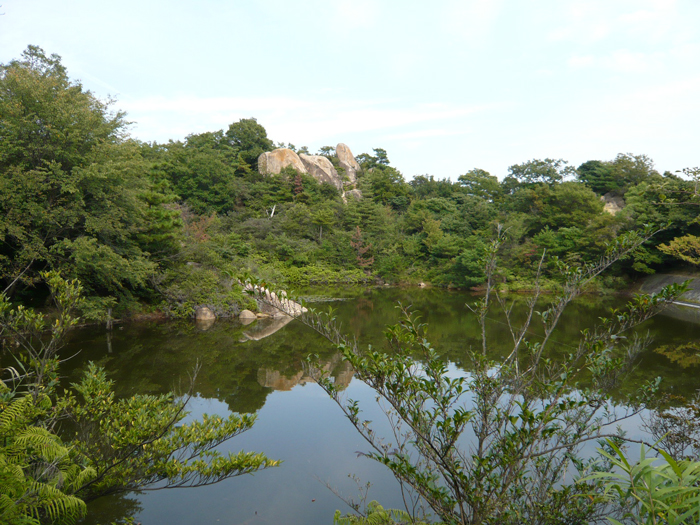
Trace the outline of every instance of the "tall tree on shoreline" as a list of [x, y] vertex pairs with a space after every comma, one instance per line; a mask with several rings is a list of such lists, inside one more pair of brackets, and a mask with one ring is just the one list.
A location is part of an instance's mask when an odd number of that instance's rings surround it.
[[125, 114], [111, 109], [112, 101], [101, 101], [78, 82], [70, 80], [57, 55], [47, 56], [41, 48], [31, 45], [19, 59], [0, 66], [0, 224], [0, 280], [11, 294], [20, 283], [31, 285], [39, 281], [39, 271], [60, 267], [68, 276], [83, 278], [90, 294], [96, 296], [122, 296], [144, 286], [154, 266], [140, 243], [157, 224], [152, 223], [153, 214], [149, 210], [153, 205], [160, 206], [171, 198], [159, 199], [153, 196], [161, 191], [149, 175], [149, 165], [143, 159], [139, 145], [127, 138]]

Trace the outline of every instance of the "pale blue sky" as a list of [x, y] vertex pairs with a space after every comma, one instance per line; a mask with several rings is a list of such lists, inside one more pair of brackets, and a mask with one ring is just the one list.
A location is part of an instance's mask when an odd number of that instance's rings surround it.
[[273, 140], [316, 149], [345, 141], [356, 155], [381, 146], [408, 180], [417, 173], [453, 178], [477, 166], [503, 178], [509, 165], [533, 158], [563, 158], [575, 165], [590, 159], [609, 160], [621, 151], [651, 155], [660, 171], [700, 165], [700, 2], [696, 0], [564, 0], [418, 1], [322, 0], [198, 1], [0, 0], [0, 63], [16, 58], [31, 43], [61, 56], [70, 74], [102, 98], [112, 95], [134, 123], [130, 133], [143, 141], [182, 139], [188, 134], [222, 129], [241, 118], [256, 117]]

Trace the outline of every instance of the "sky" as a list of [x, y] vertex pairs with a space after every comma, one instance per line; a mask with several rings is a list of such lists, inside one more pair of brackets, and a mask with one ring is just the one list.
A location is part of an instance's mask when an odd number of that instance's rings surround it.
[[562, 158], [576, 166], [588, 160], [611, 160], [619, 153], [648, 154], [662, 173], [700, 165], [700, 3], [696, 0], [440, 0], [426, 1], [316, 0], [202, 0], [196, 1], [0, 0], [0, 64], [18, 57], [29, 44], [61, 56], [70, 76], [101, 98], [115, 97], [115, 108], [127, 111], [131, 136], [143, 141], [183, 140], [189, 134], [223, 129], [242, 118], [257, 118], [273, 141], [308, 147], [313, 153], [323, 146], [346, 143], [355, 155], [381, 147], [407, 179], [424, 174], [453, 179], [476, 167], [503, 178], [509, 166], [535, 158]]

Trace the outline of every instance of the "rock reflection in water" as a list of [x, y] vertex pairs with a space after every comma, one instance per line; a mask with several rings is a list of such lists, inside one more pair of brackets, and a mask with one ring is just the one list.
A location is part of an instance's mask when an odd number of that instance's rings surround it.
[[258, 341], [267, 337], [275, 333], [289, 323], [294, 318], [284, 315], [286, 316], [269, 319], [260, 319], [256, 321], [254, 325], [243, 333], [240, 342], [244, 342], [249, 340]]
[[202, 331], [206, 331], [213, 327], [214, 323], [215, 323], [215, 319], [196, 319], [195, 321], [195, 325], [197, 329]]
[[[303, 368], [291, 376], [285, 374], [281, 371], [267, 368], [261, 368], [258, 372], [258, 382], [261, 386], [280, 391], [288, 391], [298, 384], [303, 385], [307, 383], [315, 383], [315, 379], [306, 373]], [[354, 375], [354, 371], [349, 363], [343, 360], [341, 354], [337, 354], [322, 366], [323, 371], [331, 374], [337, 387], [344, 389], [348, 387]]]
[[[359, 381], [351, 383], [354, 373], [330, 343], [304, 325], [284, 319], [257, 319], [247, 326], [242, 320], [219, 320], [205, 331], [191, 322], [126, 323], [106, 336], [103, 326], [72, 331], [63, 356], [76, 355], [62, 366], [63, 386], [79, 381], [91, 360], [105, 367], [120, 399], [139, 393], [157, 395], [189, 383], [189, 373], [201, 362], [195, 390], [195, 410], [261, 414], [253, 429], [223, 447], [235, 452], [240, 448], [267, 452], [270, 456], [286, 460], [282, 467], [242, 479], [167, 496], [167, 490], [133, 497], [143, 509], [128, 505], [132, 501], [118, 497], [93, 501], [85, 525], [122, 521], [125, 515], [135, 515], [140, 522], [179, 525], [200, 522], [317, 524], [327, 523], [338, 503], [332, 498], [321, 511], [322, 497], [311, 503], [324, 490], [317, 477], [342, 487], [349, 472], [380, 480], [372, 489], [375, 498], [390, 505], [401, 507], [400, 492], [393, 501], [387, 491], [393, 484], [373, 471], [357, 470], [373, 462], [356, 461], [357, 435], [346, 430], [347, 423], [338, 410], [313, 384], [306, 388], [293, 388], [311, 381], [302, 368], [308, 356], [315, 354], [340, 387], [346, 387], [350, 397], [372, 403], [374, 398]], [[437, 289], [370, 288], [356, 291], [350, 300], [333, 302], [334, 314], [346, 335], [356, 338], [362, 350], [371, 345], [379, 351], [391, 351], [384, 336], [385, 327], [401, 320], [396, 304], [411, 305], [428, 327], [428, 338], [454, 372], [471, 370], [468, 348], [480, 348], [480, 327], [466, 306], [479, 298], [467, 293]], [[662, 392], [692, 398], [698, 387], [700, 323], [684, 321], [695, 313], [678, 307], [681, 319], [666, 315], [649, 320], [638, 333], [651, 335], [654, 345], [641, 355], [627, 380], [615, 394], [618, 401], [660, 375], [663, 379]], [[551, 359], [566, 359], [581, 338], [581, 330], [599, 323], [600, 317], [610, 317], [610, 308], [621, 308], [625, 298], [587, 296], [579, 298], [565, 314], [550, 347]], [[488, 347], [492, 360], [506, 357], [513, 345], [503, 312], [495, 305], [489, 316]], [[525, 319], [526, 297], [511, 293], [514, 320]], [[321, 290], [326, 296], [351, 297], [352, 290]], [[538, 324], [527, 337], [533, 342], [541, 341], [541, 330]], [[358, 488], [351, 483], [345, 486], [350, 494]], [[540, 310], [547, 307], [546, 296]]]

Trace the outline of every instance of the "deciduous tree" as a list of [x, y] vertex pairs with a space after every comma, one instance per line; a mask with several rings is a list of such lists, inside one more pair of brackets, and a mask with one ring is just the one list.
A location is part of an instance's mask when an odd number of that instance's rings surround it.
[[242, 159], [255, 170], [257, 170], [257, 158], [264, 152], [274, 150], [274, 142], [267, 137], [267, 133], [264, 127], [258, 123], [254, 117], [247, 119], [242, 119], [235, 123], [231, 124], [225, 134], [230, 144], [239, 154]]
[[[374, 424], [363, 417], [359, 402], [347, 399], [319, 367], [312, 367], [322, 387], [338, 403], [349, 420], [370, 446], [367, 456], [388, 467], [407, 494], [411, 493], [418, 499], [408, 499], [407, 510], [415, 508], [417, 500], [425, 502], [442, 522], [467, 525], [488, 523], [511, 524], [588, 523], [608, 514], [600, 485], [579, 479], [570, 480], [574, 469], [585, 475], [594, 466], [579, 456], [582, 444], [604, 438], [625, 439], [615, 429], [619, 417], [625, 418], [641, 409], [654, 384], [644, 385], [626, 413], [617, 413], [606, 397], [646, 343], [634, 338], [617, 353], [615, 347], [627, 340], [620, 335], [658, 312], [685, 290], [683, 286], [672, 285], [656, 295], [636, 298], [596, 328], [584, 332], [580, 343], [565, 360], [548, 359], [546, 349], [568, 303], [581, 293], [588, 282], [618, 259], [636, 250], [645, 237], [631, 233], [617, 240], [601, 260], [580, 266], [559, 265], [563, 279], [562, 290], [550, 306], [538, 311], [539, 287], [530, 301], [524, 324], [515, 324], [504, 301], [492, 296], [499, 242], [492, 243], [485, 251], [484, 267], [487, 283], [485, 297], [471, 307], [482, 328], [481, 347], [463, 350], [471, 362], [469, 373], [456, 376], [429, 342], [415, 314], [406, 309], [402, 321], [386, 331], [392, 354], [363, 349], [342, 335], [330, 319], [312, 312], [307, 322], [338, 346], [355, 370], [355, 376], [369, 385], [383, 403], [392, 432], [385, 438], [376, 431]], [[512, 350], [505, 359], [494, 361], [488, 358], [487, 315], [494, 300], [506, 310], [507, 328], [513, 340]], [[540, 342], [529, 341], [528, 331], [532, 319], [542, 320], [544, 336]], [[585, 376], [587, 387], [578, 381]]]
[[[0, 206], [0, 278], [6, 285], [38, 282], [40, 270], [61, 267], [67, 275], [86, 279], [86, 286], [92, 296], [128, 295], [143, 285], [153, 266], [141, 243], [154, 247], [150, 234], [168, 237], [163, 228], [169, 221], [152, 225], [148, 221], [156, 216], [153, 208], [163, 206], [170, 199], [150, 176], [150, 165], [142, 158], [140, 145], [126, 139], [124, 114], [111, 111], [111, 101], [103, 102], [76, 82], [70, 80], [57, 55], [48, 56], [38, 47], [30, 46], [20, 59], [0, 66]], [[92, 273], [99, 265], [98, 259], [104, 263], [97, 272], [103, 277], [93, 281]]]

